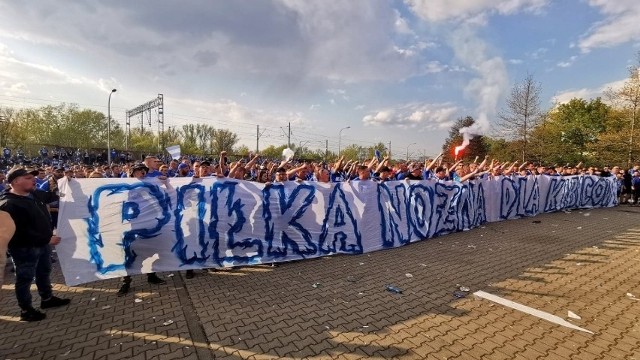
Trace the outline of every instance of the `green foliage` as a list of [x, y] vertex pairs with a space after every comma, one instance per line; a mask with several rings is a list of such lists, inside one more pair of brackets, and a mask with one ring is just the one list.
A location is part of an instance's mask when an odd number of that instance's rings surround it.
[[211, 142], [211, 154], [218, 154], [223, 151], [227, 151], [228, 153], [232, 153], [234, 147], [239, 140], [237, 135], [229, 130], [224, 129], [216, 130]]
[[365, 155], [367, 153], [365, 148], [359, 145], [355, 144], [351, 144], [341, 149], [341, 155], [347, 160], [361, 160], [361, 155], [364, 151]]
[[233, 154], [235, 155], [239, 155], [245, 157], [249, 154], [251, 150], [245, 145], [240, 145], [233, 150]]
[[278, 159], [282, 158], [282, 154], [283, 150], [287, 148], [287, 144], [284, 144], [277, 147], [273, 146], [275, 145], [270, 145], [260, 151], [261, 157], [266, 158], [274, 159]]
[[[0, 108], [0, 145], [26, 149], [28, 155], [34, 155], [41, 145], [89, 149], [107, 149], [108, 122], [105, 114], [92, 110], [79, 108], [74, 104], [61, 104], [55, 106], [51, 105], [30, 109], [22, 109]], [[211, 126], [202, 124], [187, 124], [180, 128], [169, 127], [161, 134], [155, 134], [149, 129], [132, 128], [128, 141], [129, 149], [142, 152], [162, 152], [166, 146], [180, 144], [183, 153], [200, 155], [207, 154], [216, 154], [223, 150], [230, 152], [238, 141], [237, 135], [229, 130], [215, 129]], [[111, 147], [122, 150], [126, 148], [125, 130], [112, 118], [110, 126]]]

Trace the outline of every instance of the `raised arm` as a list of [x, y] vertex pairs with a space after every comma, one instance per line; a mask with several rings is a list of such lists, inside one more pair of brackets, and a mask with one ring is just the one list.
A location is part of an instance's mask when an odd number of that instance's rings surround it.
[[425, 171], [428, 171], [435, 167], [438, 162], [438, 161], [443, 155], [443, 153], [441, 152], [428, 164], [427, 165], [427, 161], [425, 158]]
[[227, 151], [222, 151], [220, 154], [218, 169], [219, 171], [219, 175], [225, 176], [224, 175], [226, 168], [226, 161], [225, 163], [227, 153], [225, 152]]
[[466, 181], [475, 176], [478, 172], [478, 168], [476, 168], [476, 169], [459, 179], [461, 180], [458, 181], [462, 182]]
[[376, 168], [375, 173], [379, 173], [381, 168], [385, 166], [388, 162], [389, 161], [389, 157], [387, 156], [383, 158], [383, 159], [380, 163]]
[[236, 171], [240, 165], [240, 163], [239, 161], [234, 163], [233, 164], [229, 173], [229, 178], [234, 178]]
[[337, 160], [334, 166], [334, 170], [336, 171], [340, 171], [339, 170], [343, 164], [344, 160], [344, 155]]
[[482, 171], [486, 165], [489, 157], [490, 156], [486, 155], [482, 163], [479, 164], [477, 168], [479, 170], [477, 171]]
[[245, 169], [248, 171], [256, 164], [256, 162], [260, 156], [259, 154], [255, 154], [255, 156], [245, 165]]

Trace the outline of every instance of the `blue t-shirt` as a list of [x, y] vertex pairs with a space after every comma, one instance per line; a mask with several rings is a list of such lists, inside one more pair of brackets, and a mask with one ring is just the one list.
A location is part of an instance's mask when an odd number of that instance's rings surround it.
[[156, 170], [153, 171], [148, 173], [147, 173], [145, 177], [156, 177], [163, 176], [163, 175], [160, 171]]
[[341, 171], [337, 171], [333, 172], [333, 170], [330, 174], [330, 181], [336, 183], [345, 181], [344, 173]]
[[47, 178], [47, 181], [44, 182], [40, 184], [37, 184], [37, 189], [42, 191], [49, 192], [50, 190], [50, 183]]

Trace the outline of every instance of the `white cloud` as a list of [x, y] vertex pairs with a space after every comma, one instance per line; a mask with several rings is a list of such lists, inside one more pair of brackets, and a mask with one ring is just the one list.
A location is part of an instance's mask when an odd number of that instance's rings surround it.
[[538, 59], [542, 58], [548, 51], [548, 48], [541, 47], [541, 48], [536, 49], [535, 51], [530, 54], [530, 57], [537, 60]]
[[66, 84], [88, 86], [96, 88], [100, 88], [98, 81], [79, 75], [68, 73], [56, 67], [49, 64], [25, 61], [14, 54], [14, 52], [4, 45], [0, 44], [0, 81], [13, 84], [19, 82], [23, 84], [24, 88], [37, 86], [54, 84], [61, 85]]
[[539, 11], [547, 5], [548, 0], [485, 0], [463, 1], [437, 0], [405, 0], [408, 6], [421, 17], [430, 21], [443, 21], [452, 19], [459, 20], [470, 20], [476, 24], [480, 24], [486, 21], [484, 18], [487, 13], [496, 13], [504, 15], [510, 15], [522, 11], [534, 12]]
[[438, 73], [443, 71], [447, 69], [447, 65], [440, 63], [442, 62], [436, 61], [429, 61], [425, 67], [425, 72], [428, 73]]
[[510, 59], [509, 58], [508, 63], [516, 65], [522, 64], [523, 62], [523, 60], [519, 59]]
[[339, 97], [344, 100], [347, 101], [351, 100], [350, 99], [345, 89], [328, 89], [327, 92], [328, 93], [335, 97]]
[[402, 16], [398, 10], [394, 9], [395, 19], [395, 23], [394, 23], [396, 31], [401, 34], [411, 35], [415, 35], [415, 33], [410, 28], [406, 20]]
[[599, 8], [601, 13], [606, 16], [604, 20], [594, 25], [583, 37], [579, 42], [580, 49], [584, 52], [588, 52], [594, 48], [605, 47], [611, 47], [631, 41], [635, 41], [640, 40], [640, 26], [638, 26], [638, 20], [640, 17], [640, 2], [636, 0], [588, 0], [590, 6]]
[[557, 66], [562, 68], [566, 68], [572, 66], [576, 60], [577, 58], [577, 56], [572, 56], [566, 61], [562, 61], [557, 63]]
[[400, 106], [397, 108], [380, 110], [376, 112], [363, 117], [362, 122], [367, 126], [399, 127], [404, 129], [409, 128], [423, 130], [440, 128], [441, 124], [450, 122], [459, 109], [455, 106], [449, 103], [439, 104], [421, 104], [413, 103]]
[[[17, 2], [2, 5], [3, 29], [17, 28], [19, 32], [1, 32], [0, 36], [37, 43], [52, 48], [59, 47], [93, 57], [95, 61], [110, 64], [126, 62], [129, 71], [139, 78], [155, 72], [155, 82], [175, 83], [174, 78], [192, 76], [195, 72], [198, 77], [239, 74], [246, 78], [278, 82], [273, 88], [296, 92], [298, 86], [321, 89], [328, 80], [349, 83], [374, 80], [402, 80], [418, 74], [420, 60], [416, 50], [420, 46], [418, 38], [408, 33], [408, 25], [390, 3], [356, 2], [304, 2], [289, 0], [273, 0], [256, 3], [234, 2], [229, 4], [201, 1], [188, 6], [166, 1], [150, 8], [145, 2], [128, 2], [124, 5], [112, 2], [92, 3], [72, 3], [62, 9], [53, 0], [41, 0], [36, 7]], [[401, 44], [397, 43], [397, 35], [402, 35]], [[399, 54], [398, 48], [407, 50]], [[111, 27], [103, 24], [120, 24]], [[53, 39], [65, 39], [63, 43]]]
[[[251, 123], [252, 120], [259, 119], [261, 125], [277, 127], [290, 122], [299, 126], [309, 122], [304, 115], [298, 112], [265, 110], [256, 108], [251, 108], [232, 100], [222, 100], [214, 102], [196, 100], [187, 98], [178, 98], [172, 97], [165, 100], [165, 108], [174, 109], [189, 109], [193, 112], [198, 114], [198, 117], [215, 127], [230, 128], [236, 128], [244, 126], [250, 128], [252, 132], [255, 132], [255, 125]], [[168, 111], [167, 116], [173, 116], [182, 123], [186, 123], [190, 121], [189, 116], [181, 117]]]
[[552, 99], [551, 102], [560, 104], [567, 103], [571, 100], [575, 98], [590, 100], [598, 97], [602, 97], [604, 92], [609, 89], [618, 89], [622, 87], [627, 80], [628, 79], [623, 79], [603, 84], [602, 86], [595, 88], [591, 88], [571, 89], [558, 92]]
[[0, 93], [6, 96], [16, 97], [17, 96], [22, 96], [30, 94], [32, 92], [28, 89], [27, 85], [21, 82], [10, 84], [4, 82], [0, 82]]
[[452, 65], [444, 64], [439, 61], [430, 61], [424, 66], [424, 70], [423, 72], [427, 74], [431, 73], [452, 72], [461, 72], [466, 71], [466, 69], [457, 65]]

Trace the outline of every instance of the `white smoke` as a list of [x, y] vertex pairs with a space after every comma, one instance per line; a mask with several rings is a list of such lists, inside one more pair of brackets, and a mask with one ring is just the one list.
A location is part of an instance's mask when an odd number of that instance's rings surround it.
[[461, 145], [455, 147], [455, 154], [456, 158], [458, 157], [459, 153], [463, 150], [468, 146], [470, 142], [475, 136], [481, 135], [483, 134], [475, 131], [480, 129], [476, 129], [475, 124], [473, 126], [465, 127], [460, 129], [459, 131], [463, 136], [463, 141]]
[[497, 112], [498, 103], [508, 87], [508, 78], [504, 61], [499, 57], [489, 57], [486, 43], [475, 35], [474, 26], [467, 23], [465, 23], [452, 33], [451, 42], [456, 58], [473, 71], [477, 73], [478, 77], [473, 79], [464, 89], [466, 95], [477, 102], [475, 122], [471, 127], [461, 128], [460, 132], [463, 136], [463, 143], [456, 148], [456, 155], [467, 146], [472, 138], [476, 136], [486, 134], [490, 128], [490, 119], [494, 118]]

